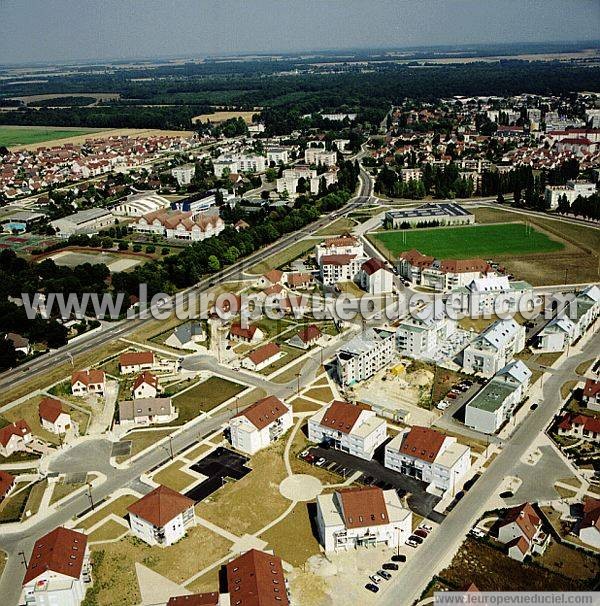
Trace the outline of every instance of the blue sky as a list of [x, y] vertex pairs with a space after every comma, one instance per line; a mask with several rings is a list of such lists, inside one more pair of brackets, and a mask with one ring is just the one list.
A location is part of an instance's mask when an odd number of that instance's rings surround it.
[[169, 56], [199, 56], [246, 52], [274, 52], [332, 48], [369, 47], [394, 47], [491, 42], [586, 40], [598, 39], [600, 28], [600, 0], [145, 0], [0, 0], [0, 63], [43, 61], [53, 62], [118, 58]]

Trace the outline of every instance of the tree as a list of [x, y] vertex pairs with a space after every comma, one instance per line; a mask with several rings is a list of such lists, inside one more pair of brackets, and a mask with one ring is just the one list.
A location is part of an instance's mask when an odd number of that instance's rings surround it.
[[12, 342], [6, 339], [0, 339], [0, 369], [5, 370], [12, 367], [16, 365], [17, 358], [14, 346]]
[[129, 249], [129, 244], [130, 243], [121, 241], [118, 245], [118, 249], [121, 251], [125, 251]]
[[208, 258], [208, 267], [211, 271], [215, 272], [220, 270], [221, 265], [219, 259], [214, 255], [210, 255]]

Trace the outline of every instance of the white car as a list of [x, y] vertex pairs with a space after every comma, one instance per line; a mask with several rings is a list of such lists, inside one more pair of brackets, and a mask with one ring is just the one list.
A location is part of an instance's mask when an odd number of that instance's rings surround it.
[[473, 536], [480, 538], [485, 538], [486, 534], [482, 529], [475, 527], [470, 530], [470, 534]]
[[437, 408], [441, 410], [444, 410], [448, 408], [450, 404], [447, 400], [442, 400], [437, 404]]
[[433, 530], [433, 527], [429, 525], [423, 523], [418, 527], [429, 533], [430, 532]]
[[419, 544], [411, 539], [409, 539], [405, 541], [406, 546], [407, 545], [416, 548]]
[[326, 462], [325, 458], [321, 457], [316, 461], [315, 465], [318, 467], [322, 467], [325, 463]]

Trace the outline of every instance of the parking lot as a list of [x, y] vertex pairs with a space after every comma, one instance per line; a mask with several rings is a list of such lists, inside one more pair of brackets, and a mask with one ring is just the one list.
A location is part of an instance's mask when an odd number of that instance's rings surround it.
[[444, 519], [443, 515], [432, 510], [441, 498], [426, 492], [427, 484], [384, 467], [383, 462], [383, 446], [379, 448], [373, 460], [364, 460], [344, 452], [319, 446], [308, 449], [317, 461], [321, 457], [325, 459], [324, 468], [345, 478], [357, 472], [362, 474], [358, 481], [367, 485], [377, 486], [383, 489], [396, 489], [401, 497], [406, 496], [408, 505], [411, 510], [419, 515], [439, 523]]
[[221, 446], [196, 463], [190, 466], [190, 469], [207, 477], [206, 479], [186, 493], [186, 496], [198, 502], [204, 499], [214, 492], [222, 486], [224, 478], [230, 478], [236, 480], [240, 480], [252, 470], [244, 464], [248, 461], [248, 458], [222, 447]]

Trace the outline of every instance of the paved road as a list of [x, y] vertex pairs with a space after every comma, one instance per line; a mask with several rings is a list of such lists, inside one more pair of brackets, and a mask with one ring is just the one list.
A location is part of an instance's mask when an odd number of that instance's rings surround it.
[[561, 405], [560, 388], [564, 382], [571, 379], [577, 365], [595, 355], [600, 349], [600, 331], [588, 341], [581, 353], [568, 357], [558, 370], [545, 379], [543, 390], [543, 401], [537, 409], [529, 414], [506, 442], [503, 449], [482, 476], [448, 516], [431, 542], [426, 542], [417, 548], [414, 555], [394, 578], [393, 582], [380, 593], [379, 606], [392, 606], [411, 605], [418, 598], [433, 575], [438, 573], [445, 566], [464, 538], [468, 531], [485, 509], [486, 504], [491, 495], [497, 494], [503, 480], [507, 476], [513, 474], [516, 468], [534, 475], [538, 472], [535, 466], [521, 466], [520, 459], [527, 451], [536, 437], [545, 429]]

